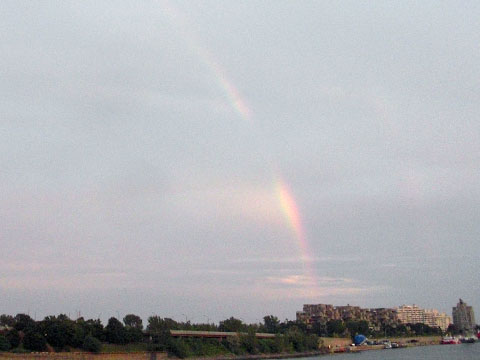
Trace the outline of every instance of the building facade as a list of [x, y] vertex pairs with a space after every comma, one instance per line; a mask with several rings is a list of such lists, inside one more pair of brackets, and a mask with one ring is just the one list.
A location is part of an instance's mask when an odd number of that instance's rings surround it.
[[456, 306], [452, 308], [453, 322], [457, 329], [464, 333], [469, 333], [473, 332], [476, 324], [475, 321], [474, 312], [472, 307], [467, 305], [462, 299], [460, 299]]
[[420, 308], [415, 304], [413, 305], [404, 305], [397, 307], [397, 312], [399, 321], [404, 324], [408, 324], [425, 323], [425, 314], [424, 309]]
[[349, 305], [345, 306], [336, 306], [329, 304], [305, 304], [302, 311], [296, 312], [296, 319], [310, 327], [315, 323], [324, 324], [331, 320], [339, 320], [346, 321], [350, 320], [357, 321], [367, 321], [372, 330], [379, 331], [383, 325], [387, 325], [395, 327], [399, 324], [415, 324], [420, 323], [425, 324], [431, 327], [437, 327], [446, 332], [448, 327], [452, 322], [450, 316], [435, 309], [428, 310], [421, 308], [416, 305], [403, 305], [396, 308], [364, 308]]
[[394, 325], [399, 323], [396, 311], [395, 309], [385, 308], [360, 308], [362, 307], [348, 305], [344, 306], [336, 306], [329, 304], [305, 304], [303, 307], [303, 311], [298, 311], [296, 314], [297, 321], [304, 323], [309, 327], [316, 323], [325, 324], [331, 320], [341, 320], [346, 321], [350, 320], [357, 321], [367, 321], [372, 329], [379, 330], [382, 325]]
[[446, 331], [448, 327], [452, 322], [450, 317], [445, 313], [441, 313], [435, 309], [425, 309], [421, 308], [416, 305], [403, 305], [398, 307], [397, 308], [398, 318], [401, 323], [406, 324], [413, 324], [420, 323], [425, 324], [431, 327], [439, 327], [442, 331]]
[[429, 310], [425, 310], [425, 323], [430, 326], [433, 327], [439, 327], [444, 333], [448, 328], [448, 327], [452, 322], [452, 320], [450, 316], [449, 316], [445, 313], [441, 313], [437, 310], [435, 309], [431, 309]]

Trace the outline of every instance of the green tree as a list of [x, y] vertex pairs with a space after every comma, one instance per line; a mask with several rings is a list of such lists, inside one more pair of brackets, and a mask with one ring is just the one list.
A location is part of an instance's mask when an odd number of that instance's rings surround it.
[[245, 354], [245, 350], [241, 345], [239, 336], [229, 336], [222, 342], [226, 349], [227, 349], [232, 353], [236, 355], [240, 355]]
[[25, 332], [31, 329], [35, 329], [36, 323], [29, 315], [25, 314], [17, 314], [14, 319], [15, 321], [14, 327], [17, 331], [21, 331]]
[[362, 334], [367, 335], [369, 331], [369, 326], [368, 322], [363, 320], [361, 321], [348, 320], [345, 324], [345, 325], [349, 332], [352, 338], [356, 335], [358, 334]]
[[10, 315], [3, 314], [1, 315], [0, 316], [0, 326], [5, 326], [12, 327], [15, 325], [15, 321], [14, 317]]
[[175, 330], [179, 329], [179, 324], [175, 321], [169, 318], [164, 319], [160, 317], [155, 315], [156, 316], [150, 316], [148, 319], [147, 331], [150, 333], [158, 333], [162, 332], [166, 330]]
[[85, 328], [85, 334], [89, 334], [98, 339], [101, 341], [106, 341], [105, 333], [103, 324], [102, 324], [100, 319], [92, 320], [94, 319], [87, 319], [84, 324]]
[[271, 345], [271, 349], [273, 353], [279, 353], [284, 352], [285, 348], [285, 339], [282, 335], [278, 334], [276, 334], [273, 342]]
[[136, 328], [130, 327], [126, 327], [125, 329], [126, 335], [126, 339], [128, 343], [134, 343], [139, 342], [143, 340], [143, 334], [142, 330]]
[[11, 349], [11, 345], [7, 338], [4, 335], [0, 334], [0, 351], [7, 351]]
[[143, 328], [142, 319], [138, 316], [133, 314], [129, 314], [124, 317], [123, 321], [125, 325], [127, 340], [129, 343], [140, 342], [143, 338], [143, 334], [142, 330]]
[[318, 336], [326, 336], [328, 335], [326, 322], [325, 324], [319, 321], [315, 321], [312, 326], [311, 332], [314, 334], [316, 334]]
[[172, 339], [171, 338], [170, 329], [178, 329], [178, 323], [171, 319], [167, 318], [164, 319], [158, 316], [151, 316], [148, 318], [147, 333], [151, 335], [152, 341], [151, 348], [155, 350], [166, 350]]
[[292, 327], [288, 329], [288, 330], [285, 334], [288, 343], [291, 350], [298, 352], [301, 352], [306, 350], [305, 341], [305, 335], [300, 329], [295, 327]]
[[239, 337], [240, 345], [244, 350], [250, 354], [257, 354], [258, 352], [258, 343], [255, 332], [252, 328], [251, 330], [249, 330], [247, 334], [240, 334]]
[[306, 335], [305, 340], [305, 348], [308, 350], [318, 350], [320, 345], [320, 340], [317, 335], [311, 334], [310, 335]]
[[69, 319], [66, 315], [59, 315], [58, 317], [52, 316], [47, 316], [39, 325], [42, 333], [46, 338], [47, 342], [57, 351], [61, 351], [67, 346], [74, 346], [75, 329], [75, 325], [73, 321]]
[[273, 352], [272, 350], [274, 346], [274, 340], [270, 339], [258, 339], [257, 341], [258, 345], [258, 349], [260, 353], [264, 354], [268, 354]]
[[344, 333], [346, 329], [344, 322], [341, 320], [329, 320], [327, 323], [327, 332], [329, 336], [340, 335], [344, 334]]
[[46, 345], [47, 343], [45, 338], [40, 332], [33, 330], [29, 330], [29, 331], [25, 333], [23, 340], [23, 344], [26, 349], [33, 351], [43, 351], [46, 349]]
[[76, 348], [82, 348], [85, 337], [90, 334], [87, 332], [87, 328], [85, 320], [82, 317], [73, 322], [72, 320], [73, 332], [73, 338], [71, 339], [71, 343], [70, 345]]
[[246, 331], [246, 326], [242, 321], [242, 320], [234, 318], [235, 317], [229, 317], [231, 318], [221, 321], [220, 320], [219, 329], [220, 331], [229, 332], [239, 332]]
[[105, 329], [106, 340], [110, 343], [117, 344], [126, 344], [128, 339], [127, 338], [127, 334], [125, 329], [123, 325], [119, 320], [112, 316], [108, 321], [108, 323]]
[[7, 332], [5, 335], [11, 346], [11, 348], [16, 348], [20, 345], [21, 339], [18, 331], [14, 329], [12, 329], [8, 331]]
[[277, 333], [279, 330], [280, 321], [279, 320], [276, 316], [270, 315], [263, 317], [264, 323], [264, 327], [265, 325], [266, 332], [271, 333]]
[[86, 336], [82, 345], [82, 349], [94, 353], [98, 353], [100, 352], [102, 347], [102, 343], [96, 338], [90, 335], [89, 335], [87, 336]]
[[134, 328], [139, 330], [143, 330], [143, 326], [142, 319], [138, 316], [133, 314], [129, 314], [124, 317], [123, 321], [126, 327]]

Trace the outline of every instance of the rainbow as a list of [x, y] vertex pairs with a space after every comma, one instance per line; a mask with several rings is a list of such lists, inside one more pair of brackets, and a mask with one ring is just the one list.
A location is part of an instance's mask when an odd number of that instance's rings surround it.
[[231, 105], [241, 117], [245, 120], [250, 121], [251, 116], [251, 112], [249, 108], [244, 100], [241, 96], [238, 90], [228, 78], [225, 71], [207, 50], [203, 48], [191, 46], [197, 49], [195, 50], [199, 56], [207, 66], [213, 73], [217, 81], [220, 86], [224, 91]]
[[299, 209], [293, 196], [292, 193], [287, 185], [283, 180], [280, 179], [276, 181], [275, 188], [278, 199], [284, 214], [298, 242], [301, 253], [302, 260], [305, 261], [309, 258], [308, 255], [308, 244], [306, 240], [305, 232], [302, 223]]
[[[187, 31], [187, 20], [169, 1], [164, 0], [166, 14], [168, 14], [173, 24], [182, 35], [188, 46], [205, 65], [212, 74], [219, 86], [225, 94], [228, 100], [230, 105], [242, 119], [251, 123], [252, 112], [240, 92], [234, 85], [223, 68], [210, 52], [204, 47], [200, 45], [200, 41], [194, 36], [192, 32]], [[279, 201], [279, 204], [297, 242], [303, 267], [304, 276], [308, 282], [312, 284], [312, 294], [318, 290], [318, 284], [313, 267], [313, 258], [309, 255], [312, 254], [309, 246], [303, 225], [299, 208], [295, 199], [287, 184], [281, 176], [277, 176], [274, 182], [275, 194]]]
[[317, 290], [318, 282], [316, 279], [315, 272], [313, 268], [313, 264], [314, 260], [311, 256], [312, 252], [309, 246], [301, 218], [301, 214], [292, 192], [291, 191], [285, 181], [279, 178], [275, 183], [275, 191], [284, 214], [297, 241], [303, 266], [304, 275], [306, 276], [306, 280], [312, 283], [314, 290]]
[[228, 78], [226, 72], [212, 54], [204, 47], [200, 45], [201, 43], [193, 33], [186, 30], [189, 26], [187, 20], [168, 0], [163, 0], [165, 13], [167, 14], [175, 27], [181, 34], [188, 46], [212, 74], [223, 91], [226, 95], [228, 100], [232, 107], [239, 114], [242, 119], [249, 121], [251, 117], [251, 112], [245, 101], [241, 96], [239, 91]]

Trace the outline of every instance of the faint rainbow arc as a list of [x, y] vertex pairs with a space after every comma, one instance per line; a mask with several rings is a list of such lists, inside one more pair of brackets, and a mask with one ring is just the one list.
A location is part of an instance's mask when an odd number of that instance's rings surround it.
[[204, 47], [200, 45], [200, 41], [190, 32], [186, 31], [187, 25], [187, 21], [173, 5], [171, 5], [169, 1], [165, 0], [164, 1], [166, 13], [175, 24], [178, 31], [180, 31], [188, 46], [206, 66], [213, 75], [216, 81], [223, 90], [233, 109], [245, 120], [250, 121], [251, 117], [251, 112], [246, 102], [242, 97], [239, 90], [234, 85], [227, 76], [226, 72], [223, 68], [210, 52]]
[[[177, 28], [182, 34], [187, 44], [212, 73], [216, 81], [223, 90], [231, 106], [239, 115], [244, 120], [251, 122], [252, 112], [239, 91], [228, 77], [226, 72], [210, 52], [205, 47], [201, 46], [197, 38], [193, 36], [191, 32], [186, 31], [187, 25], [187, 21], [179, 12], [168, 0], [163, 1], [166, 6], [171, 19], [176, 22]], [[277, 175], [277, 180], [273, 182], [275, 190], [280, 206], [291, 229], [296, 239], [299, 248], [304, 274], [309, 280], [313, 282], [313, 287], [316, 291], [318, 285], [313, 267], [313, 260], [310, 254], [312, 254], [305, 233], [299, 208], [293, 194], [282, 177]], [[182, 25], [179, 28], [178, 24]]]

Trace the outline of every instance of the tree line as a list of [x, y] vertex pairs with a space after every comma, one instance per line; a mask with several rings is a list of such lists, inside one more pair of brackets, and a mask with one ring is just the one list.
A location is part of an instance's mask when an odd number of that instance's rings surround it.
[[[100, 319], [85, 319], [81, 317], [74, 320], [63, 314], [56, 316], [48, 316], [40, 321], [36, 321], [26, 314], [18, 314], [14, 316], [0, 314], [0, 351], [22, 352], [27, 351], [69, 351], [73, 349], [80, 349], [90, 352], [100, 352], [107, 344], [122, 345], [136, 344], [136, 349], [144, 351], [165, 351], [178, 357], [219, 355], [226, 354], [246, 354], [296, 352], [318, 350], [321, 344], [320, 337], [353, 337], [358, 334], [374, 337], [440, 335], [442, 330], [422, 324], [411, 324], [383, 325], [379, 328], [372, 328], [367, 321], [341, 320], [332, 320], [322, 323], [314, 323], [308, 326], [301, 322], [287, 320], [283, 321], [272, 315], [265, 316], [260, 323], [248, 324], [239, 319], [231, 317], [217, 323], [203, 323], [179, 322], [169, 318], [150, 316], [145, 329], [142, 319], [134, 314], [128, 314], [121, 321], [112, 316], [104, 327]], [[187, 330], [233, 332], [238, 334], [222, 340], [199, 338], [176, 338], [171, 336], [170, 330]], [[275, 337], [267, 339], [257, 339], [256, 333], [275, 333]]]
[[[208, 356], [224, 354], [248, 354], [294, 352], [318, 350], [320, 344], [318, 336], [308, 331], [305, 326], [294, 321], [280, 321], [274, 315], [265, 316], [262, 324], [246, 324], [242, 320], [232, 317], [216, 324], [210, 323], [196, 324], [189, 321], [179, 322], [172, 319], [155, 316], [148, 317], [148, 325], [144, 328], [143, 321], [138, 315], [127, 314], [122, 321], [112, 316], [104, 327], [100, 319], [85, 319], [81, 317], [74, 320], [63, 314], [56, 316], [48, 316], [38, 322], [26, 314], [17, 314], [16, 316], [0, 315], [0, 351], [24, 352], [37, 351], [68, 351], [81, 349], [90, 352], [101, 352], [103, 347], [113, 344], [118, 346], [136, 344], [138, 349], [144, 351], [165, 351], [177, 357], [200, 356]], [[198, 338], [176, 338], [171, 336], [170, 330], [190, 330], [236, 332], [238, 336], [232, 336], [222, 340]], [[276, 334], [274, 338], [258, 339], [255, 334], [259, 332], [266, 332]]]
[[396, 337], [417, 336], [438, 335], [442, 335], [442, 330], [437, 327], [431, 327], [423, 323], [407, 324], [383, 324], [379, 327], [371, 327], [367, 321], [363, 320], [358, 321], [352, 320], [330, 320], [323, 323], [317, 322], [312, 325], [312, 332], [321, 337], [333, 337], [337, 336], [342, 337], [353, 337], [358, 334], [362, 334], [368, 337], [378, 338], [383, 337]]

